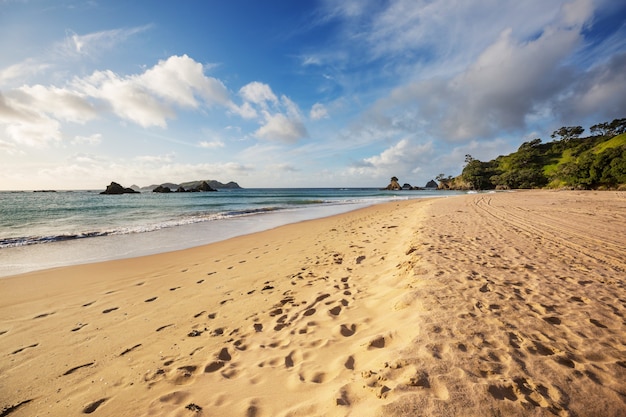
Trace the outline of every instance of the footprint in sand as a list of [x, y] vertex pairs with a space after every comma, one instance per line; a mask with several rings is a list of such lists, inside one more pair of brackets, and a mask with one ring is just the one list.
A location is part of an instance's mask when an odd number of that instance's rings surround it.
[[561, 319], [557, 317], [553, 316], [548, 316], [550, 317], [543, 317], [543, 320], [553, 325], [560, 325], [561, 323]]
[[144, 302], [151, 302], [155, 301], [158, 297], [155, 296], [155, 297], [150, 298], [145, 300]]
[[142, 344], [138, 344], [134, 346], [123, 351], [119, 356], [123, 356], [142, 346]]
[[38, 345], [38, 343], [33, 344], [22, 348], [20, 348], [11, 353], [14, 355], [20, 353], [25, 350], [31, 348], [37, 347]]
[[595, 319], [589, 319], [590, 322], [596, 326], [600, 328], [606, 329], [608, 327], [606, 326], [597, 320]]
[[63, 374], [62, 376], [70, 375], [80, 369], [87, 367], [93, 366], [95, 363], [96, 362], [92, 362], [86, 364], [80, 365], [70, 369]]
[[3, 408], [1, 416], [7, 416], [11, 413], [15, 412], [18, 408], [31, 402], [34, 399], [30, 399], [28, 400], [22, 401], [14, 405]]
[[222, 361], [227, 362], [231, 360], [232, 358], [228, 351], [229, 350], [225, 347], [223, 348], [222, 348], [218, 354], [218, 359]]
[[84, 327], [88, 325], [87, 323], [78, 323], [76, 327], [70, 330], [73, 332], [79, 331], [80, 330]]
[[204, 372], [207, 373], [213, 373], [217, 371], [225, 366], [225, 363], [222, 361], [213, 361], [205, 367]]
[[174, 383], [177, 385], [186, 385], [192, 382], [192, 377], [196, 371], [198, 367], [194, 365], [189, 365], [187, 366], [183, 366], [176, 369], [177, 375], [174, 379]]
[[492, 397], [498, 400], [502, 400], [507, 399], [511, 401], [517, 401], [518, 398], [513, 387], [511, 386], [493, 385], [489, 385], [488, 391]]
[[97, 410], [97, 408], [101, 406], [107, 399], [108, 398], [104, 398], [90, 404], [83, 409], [82, 412], [84, 414], [91, 414]]
[[384, 348], [386, 343], [384, 335], [379, 337], [371, 341], [368, 345], [368, 350], [373, 349], [380, 349]]
[[329, 310], [329, 314], [333, 316], [338, 316], [341, 312], [342, 308], [341, 306], [337, 306]]
[[104, 309], [102, 313], [105, 314], [107, 314], [113, 311], [118, 310], [118, 307], [112, 307], [114, 308], [110, 308], [105, 310]]
[[289, 355], [284, 358], [284, 361], [285, 367], [289, 369], [290, 368], [294, 367], [294, 361], [293, 356], [295, 352], [291, 351]]
[[349, 328], [346, 324], [342, 324], [340, 330], [340, 334], [345, 337], [349, 337], [355, 334], [356, 330], [356, 325], [354, 324], [349, 325]]

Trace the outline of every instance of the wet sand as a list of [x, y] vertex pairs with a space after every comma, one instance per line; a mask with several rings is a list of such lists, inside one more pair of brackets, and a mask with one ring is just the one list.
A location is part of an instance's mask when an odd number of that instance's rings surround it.
[[328, 218], [302, 222], [193, 249], [130, 259], [54, 269], [0, 279], [0, 409], [3, 416], [61, 416], [90, 414], [104, 416], [500, 416], [622, 416], [626, 414], [626, 196], [623, 192], [564, 192], [530, 191], [405, 201], [383, 204]]

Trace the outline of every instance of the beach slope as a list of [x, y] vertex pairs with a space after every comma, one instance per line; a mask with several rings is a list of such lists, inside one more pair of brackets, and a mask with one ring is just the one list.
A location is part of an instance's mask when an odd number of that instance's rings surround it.
[[137, 258], [54, 269], [0, 279], [0, 411], [3, 416], [248, 416], [626, 416], [626, 193], [529, 191], [386, 203], [336, 216], [286, 226], [193, 249]]

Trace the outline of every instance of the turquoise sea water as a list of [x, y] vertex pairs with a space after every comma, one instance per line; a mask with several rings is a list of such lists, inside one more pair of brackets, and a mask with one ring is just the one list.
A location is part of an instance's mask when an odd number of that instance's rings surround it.
[[341, 213], [365, 206], [398, 199], [420, 198], [455, 195], [459, 192], [427, 191], [405, 191], [393, 192], [374, 189], [237, 189], [206, 193], [181, 193], [161, 194], [149, 192], [121, 195], [100, 195], [98, 191], [24, 192], [0, 192], [0, 276], [58, 266], [143, 255], [196, 246], [275, 227], [284, 224]]

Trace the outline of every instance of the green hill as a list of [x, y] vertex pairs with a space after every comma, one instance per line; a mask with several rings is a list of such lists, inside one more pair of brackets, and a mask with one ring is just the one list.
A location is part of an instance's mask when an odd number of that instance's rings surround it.
[[466, 156], [466, 164], [460, 176], [449, 180], [447, 184], [443, 184], [443, 188], [478, 189], [570, 188], [577, 189], [626, 189], [626, 119], [617, 119], [610, 123], [604, 123], [592, 126], [591, 131], [596, 135], [580, 138], [583, 131], [582, 127], [562, 127], [551, 136], [558, 139], [548, 143], [542, 143], [540, 138], [522, 144], [516, 152], [485, 162]]

